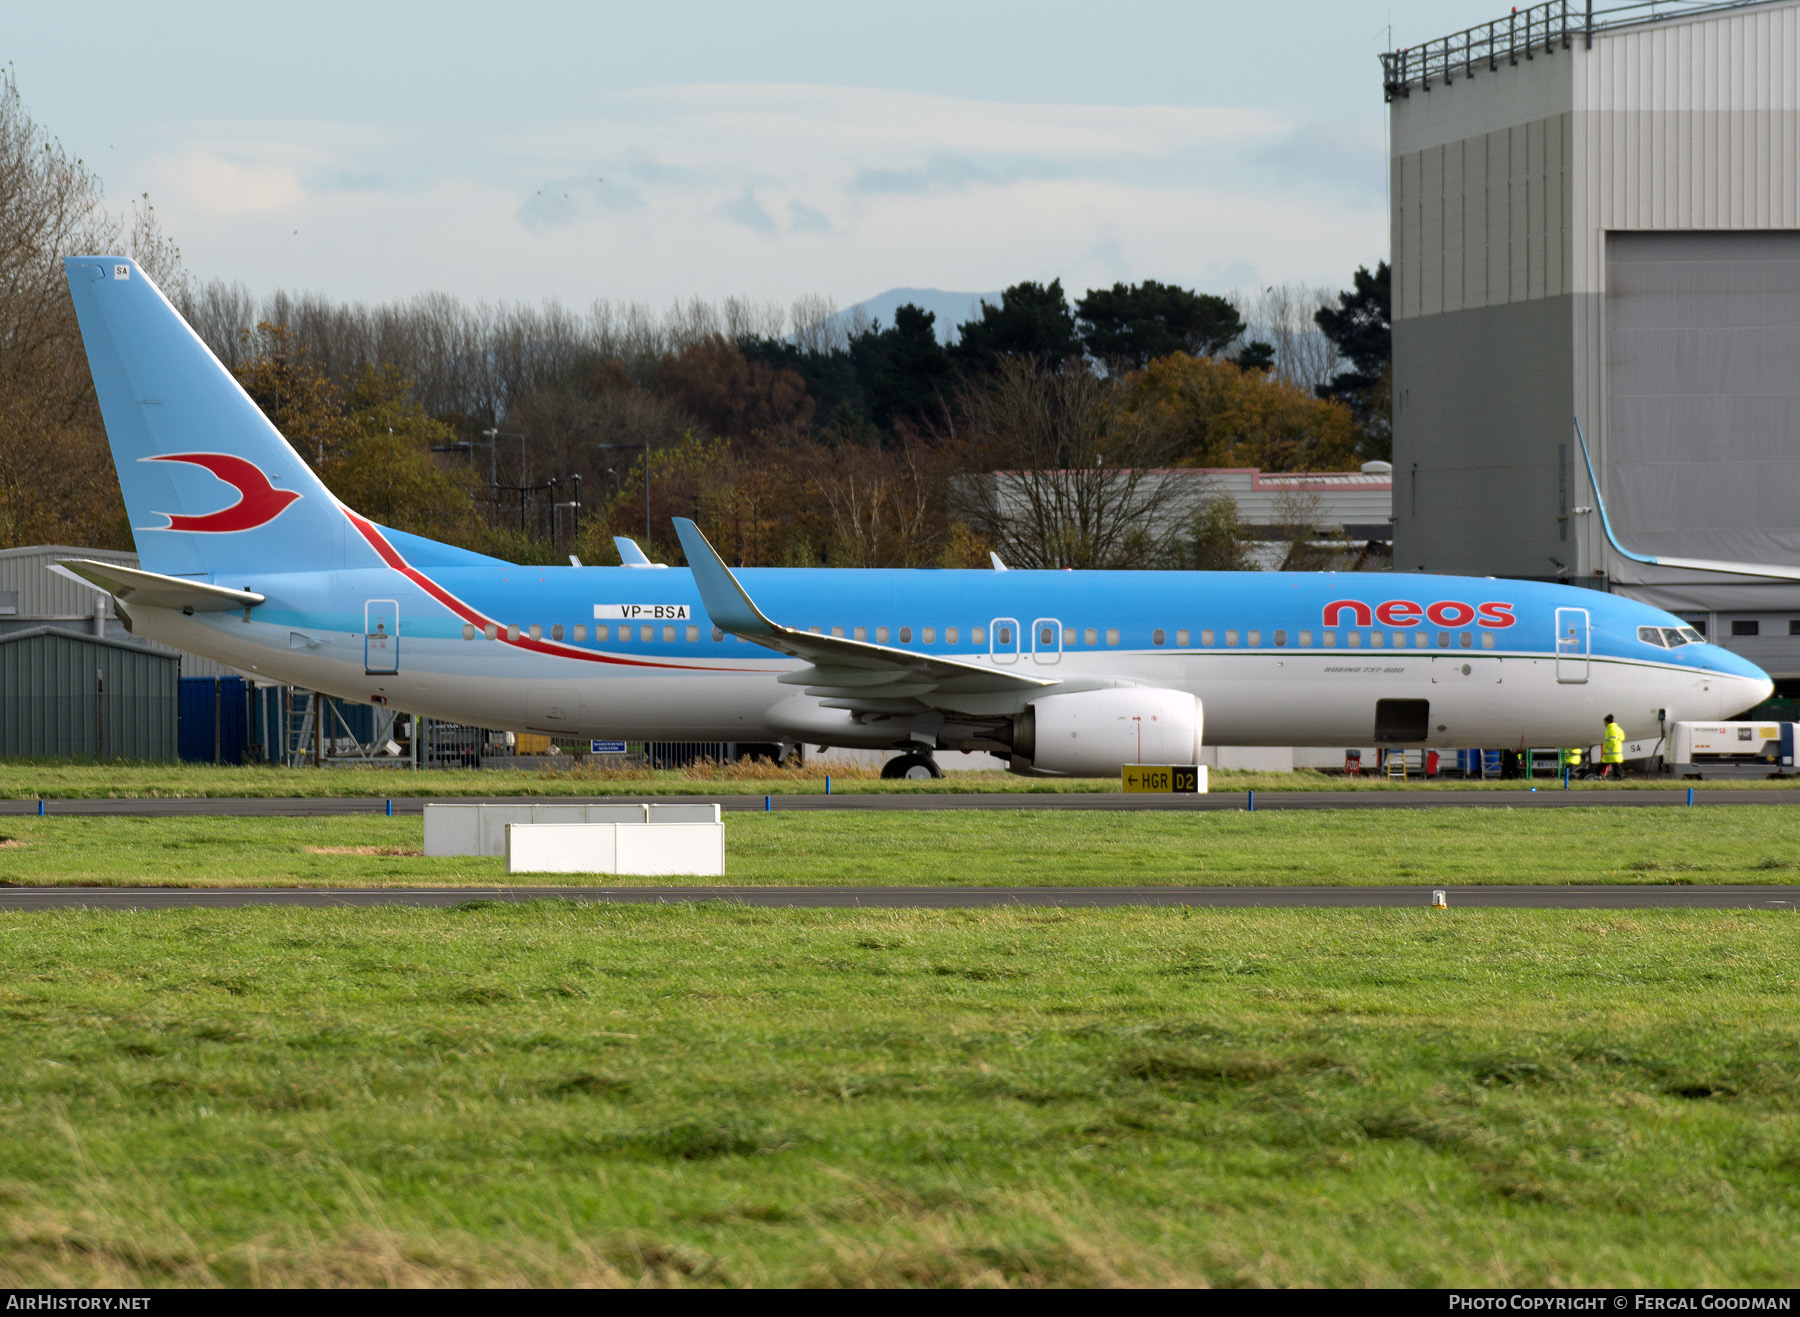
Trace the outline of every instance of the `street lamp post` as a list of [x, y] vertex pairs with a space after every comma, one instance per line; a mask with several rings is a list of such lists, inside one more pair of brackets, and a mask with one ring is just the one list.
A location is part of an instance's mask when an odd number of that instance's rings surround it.
[[[651, 536], [650, 491], [650, 440], [647, 434], [642, 447], [644, 463], [644, 490], [645, 540], [649, 540]], [[594, 448], [604, 450], [629, 450], [635, 447], [631, 445], [597, 444]]]

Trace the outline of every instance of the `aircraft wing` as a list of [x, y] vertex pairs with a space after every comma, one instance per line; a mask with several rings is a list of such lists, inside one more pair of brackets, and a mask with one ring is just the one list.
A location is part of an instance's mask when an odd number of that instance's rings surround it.
[[219, 612], [240, 611], [263, 603], [266, 596], [252, 591], [239, 590], [94, 560], [69, 559], [60, 561], [55, 568], [111, 595], [125, 603], [138, 602], [149, 606], [180, 609], [192, 612]]
[[740, 638], [806, 661], [812, 666], [778, 677], [783, 684], [803, 686], [826, 706], [862, 712], [904, 712], [931, 705], [935, 695], [965, 695], [1022, 692], [1061, 684], [1022, 673], [839, 637], [826, 636], [778, 624], [763, 614], [691, 519], [677, 518], [674, 523], [703, 603], [714, 625]]

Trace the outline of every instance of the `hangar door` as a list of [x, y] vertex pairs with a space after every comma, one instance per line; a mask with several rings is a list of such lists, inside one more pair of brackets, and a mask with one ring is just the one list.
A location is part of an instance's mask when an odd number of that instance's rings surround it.
[[[1611, 519], [1622, 542], [1636, 551], [1734, 561], [1800, 564], [1800, 231], [1609, 233], [1606, 302], [1607, 402], [1603, 482]], [[1720, 577], [1696, 589], [1693, 575], [1613, 560], [1616, 578], [1635, 597], [1673, 609], [1705, 607], [1704, 594], [1718, 599]], [[1791, 607], [1770, 597], [1766, 606]]]

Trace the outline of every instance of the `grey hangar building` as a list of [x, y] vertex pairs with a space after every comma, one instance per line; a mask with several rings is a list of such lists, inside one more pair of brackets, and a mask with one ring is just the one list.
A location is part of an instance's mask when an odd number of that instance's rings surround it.
[[1633, 553], [1800, 567], [1800, 2], [1580, 4], [1559, 0], [1382, 57], [1390, 127], [1394, 569], [1558, 581], [1617, 592], [1670, 610], [1771, 673], [1782, 697], [1800, 695], [1800, 583], [1635, 563], [1607, 544], [1575, 428], [1578, 419], [1616, 538]]

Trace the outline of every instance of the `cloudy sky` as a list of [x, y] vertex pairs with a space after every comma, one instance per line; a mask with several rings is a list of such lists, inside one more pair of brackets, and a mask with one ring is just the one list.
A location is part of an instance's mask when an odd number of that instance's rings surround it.
[[1505, 12], [1470, 0], [1114, 0], [1105, 6], [1046, 0], [705, 3], [490, 3], [128, 4], [97, 0], [75, 21], [54, 5], [15, 7], [0, 34], [29, 112], [98, 171], [116, 203], [147, 191], [196, 274], [373, 301], [438, 289], [470, 298], [593, 300], [827, 294], [845, 305], [895, 285], [980, 290], [1059, 275], [1071, 289], [1149, 277], [1221, 292], [1291, 280], [1343, 284], [1354, 267], [1386, 256], [1384, 114], [1376, 55], [1389, 44], [1409, 45]]

